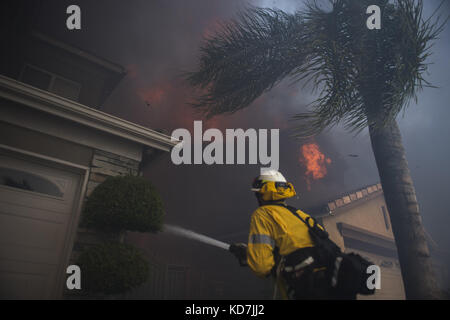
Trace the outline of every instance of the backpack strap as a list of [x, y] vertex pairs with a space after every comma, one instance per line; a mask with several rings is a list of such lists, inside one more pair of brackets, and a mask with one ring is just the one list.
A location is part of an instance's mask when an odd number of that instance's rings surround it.
[[[318, 224], [316, 219], [315, 219], [312, 217], [308, 216], [305, 221], [297, 212], [298, 209], [292, 206], [287, 205], [279, 203], [275, 204], [271, 204], [281, 206], [287, 209], [294, 215], [304, 223], [310, 230], [314, 230]], [[311, 226], [309, 222], [309, 220], [311, 220], [313, 221], [313, 225]]]
[[[330, 251], [336, 252], [336, 251], [340, 252], [339, 248], [334, 242], [329, 239], [329, 235], [323, 227], [319, 228], [319, 224], [316, 219], [310, 216], [304, 219], [297, 213], [297, 208], [284, 204], [273, 204], [278, 205], [283, 207], [287, 209], [307, 226], [309, 230], [309, 233], [313, 240], [316, 246], [325, 247], [325, 250]], [[312, 227], [309, 222], [310, 220], [314, 221]]]

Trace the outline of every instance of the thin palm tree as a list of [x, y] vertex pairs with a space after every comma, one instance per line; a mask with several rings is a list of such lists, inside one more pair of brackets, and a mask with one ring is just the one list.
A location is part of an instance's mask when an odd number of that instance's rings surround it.
[[[233, 113], [248, 106], [259, 96], [287, 77], [295, 82], [311, 83], [318, 98], [310, 105], [310, 111], [294, 116], [300, 120], [296, 135], [303, 137], [315, 135], [327, 128], [342, 122], [349, 130], [358, 132], [368, 126], [372, 145], [397, 245], [406, 295], [410, 299], [431, 299], [440, 297], [416, 197], [399, 130], [396, 120], [398, 114], [406, 109], [412, 99], [417, 100], [417, 92], [429, 84], [423, 77], [432, 44], [442, 30], [448, 18], [443, 21], [435, 13], [428, 18], [423, 18], [423, 0], [328, 0], [326, 8], [319, 1], [309, 1], [303, 10], [290, 14], [279, 10], [256, 8], [250, 8], [241, 12], [236, 19], [222, 24], [220, 31], [205, 41], [201, 49], [198, 69], [186, 75], [187, 82], [203, 91], [193, 105], [201, 110], [206, 117], [222, 114]], [[381, 9], [381, 29], [370, 30], [366, 25], [368, 17], [366, 10], [369, 5], [378, 5]]]

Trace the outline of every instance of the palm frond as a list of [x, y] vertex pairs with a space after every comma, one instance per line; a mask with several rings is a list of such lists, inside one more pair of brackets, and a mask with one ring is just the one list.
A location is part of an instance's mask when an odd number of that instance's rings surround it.
[[[294, 14], [288, 14], [279, 10], [251, 8], [243, 12], [237, 19], [222, 25], [221, 31], [213, 37], [206, 40], [202, 48], [198, 70], [186, 75], [188, 82], [195, 87], [206, 91], [194, 104], [208, 116], [234, 112], [248, 106], [258, 97], [286, 77], [291, 77], [294, 82], [301, 81], [312, 84], [318, 98], [309, 106], [312, 112], [297, 114], [294, 119], [301, 121], [296, 134], [300, 136], [309, 136], [321, 132], [324, 128], [343, 123], [348, 130], [358, 132], [367, 126], [384, 125], [395, 119], [402, 110], [406, 110], [411, 100], [417, 100], [417, 92], [426, 86], [431, 86], [423, 76], [427, 69], [432, 45], [448, 20], [448, 15], [444, 20], [434, 14], [426, 20], [423, 15], [423, 0], [327, 0], [332, 9], [327, 11], [320, 6], [325, 1], [309, 0], [305, 9]], [[380, 30], [369, 30], [366, 26], [366, 7], [376, 4], [381, 8], [382, 26]]]
[[201, 49], [201, 57], [197, 71], [185, 74], [187, 81], [193, 86], [206, 91], [193, 105], [201, 109], [208, 116], [224, 113], [231, 113], [246, 107], [264, 92], [270, 89], [289, 74], [295, 67], [301, 64], [303, 60], [301, 46], [304, 40], [300, 31], [302, 27], [302, 21], [298, 15], [291, 15], [278, 10], [255, 8], [250, 8], [234, 20], [222, 25], [220, 31], [214, 36], [206, 40]]
[[[308, 136], [321, 132], [324, 128], [343, 122], [348, 130], [358, 132], [368, 125], [383, 126], [395, 119], [400, 112], [406, 109], [412, 99], [417, 100], [417, 92], [430, 84], [422, 77], [428, 66], [427, 60], [431, 54], [430, 49], [434, 41], [443, 28], [449, 17], [440, 24], [440, 19], [423, 19], [423, 0], [397, 0], [392, 3], [382, 0], [377, 1], [353, 0], [332, 0], [332, 12], [326, 12], [320, 8], [315, 1], [307, 7], [305, 14], [305, 23], [309, 39], [315, 35], [314, 42], [309, 45], [309, 51], [304, 65], [295, 72], [300, 79], [308, 78], [316, 88], [320, 88], [319, 98], [311, 104], [312, 112], [300, 114], [294, 118], [304, 121], [297, 131], [297, 136]], [[368, 30], [365, 25], [367, 17], [364, 10], [370, 4], [378, 4], [382, 9], [382, 30]], [[377, 119], [375, 123], [368, 123], [368, 118]]]

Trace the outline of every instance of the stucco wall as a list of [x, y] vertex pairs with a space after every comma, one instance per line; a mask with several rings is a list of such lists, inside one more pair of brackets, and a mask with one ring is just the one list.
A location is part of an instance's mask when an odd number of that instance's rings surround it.
[[32, 152], [48, 156], [84, 166], [89, 166], [92, 158], [92, 149], [60, 138], [35, 131], [4, 122], [0, 120], [0, 144], [2, 144]]
[[388, 222], [387, 227], [383, 214], [382, 207], [386, 207], [383, 194], [381, 191], [375, 193], [367, 196], [367, 198], [359, 200], [337, 209], [333, 214], [323, 218], [323, 224], [329, 234], [331, 239], [339, 245], [344, 252], [356, 252], [367, 258], [376, 265], [380, 266], [381, 272], [381, 289], [376, 291], [375, 296], [359, 296], [358, 299], [405, 299], [404, 289], [399, 264], [397, 258], [383, 256], [372, 253], [351, 248], [346, 248], [343, 237], [338, 227], [338, 223], [344, 223], [367, 231], [378, 236], [394, 240], [388, 212], [386, 208]]
[[[382, 206], [386, 207], [385, 201], [382, 193], [378, 193], [376, 196], [368, 200], [361, 200], [353, 205], [349, 205], [348, 207], [337, 210], [334, 216], [330, 215], [323, 219], [323, 222], [331, 238], [342, 248], [344, 248], [343, 239], [337, 227], [337, 223], [341, 222], [361, 228], [391, 239], [394, 239], [391, 226], [389, 220], [389, 229], [386, 228], [382, 210]], [[386, 212], [389, 217], [387, 209]]]

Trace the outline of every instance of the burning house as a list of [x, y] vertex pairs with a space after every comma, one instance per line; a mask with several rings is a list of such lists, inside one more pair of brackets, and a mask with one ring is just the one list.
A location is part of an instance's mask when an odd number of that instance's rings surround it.
[[[381, 287], [374, 296], [359, 296], [358, 299], [377, 299], [388, 300], [405, 299], [405, 294], [395, 240], [381, 185], [380, 183], [346, 193], [329, 201], [324, 205], [308, 209], [308, 211], [321, 222], [329, 234], [331, 239], [346, 253], [354, 252], [359, 254], [381, 268]], [[442, 258], [443, 252], [427, 233], [427, 238], [432, 254], [435, 258], [434, 263], [435, 271], [442, 284], [448, 283], [449, 276]]]
[[53, 299], [62, 297], [67, 265], [71, 263], [81, 248], [95, 241], [95, 234], [79, 227], [80, 215], [84, 201], [96, 186], [110, 176], [129, 174], [138, 176], [141, 172], [141, 164], [156, 154], [169, 151], [173, 144], [168, 136], [107, 114], [98, 109], [125, 74], [121, 66], [15, 23], [14, 17], [34, 7], [27, 3], [26, 7], [17, 6], [11, 16], [13, 21], [3, 21], [7, 38], [0, 71], [0, 281], [0, 299]]
[[326, 205], [308, 210], [311, 214], [320, 219], [333, 241], [345, 252], [356, 252], [380, 267], [381, 271], [381, 289], [377, 290], [375, 296], [369, 296], [370, 299], [404, 299], [405, 297], [395, 241], [390, 222], [389, 214], [384, 199], [381, 184], [376, 184], [352, 192], [330, 201]]

